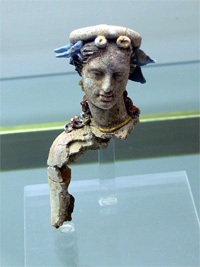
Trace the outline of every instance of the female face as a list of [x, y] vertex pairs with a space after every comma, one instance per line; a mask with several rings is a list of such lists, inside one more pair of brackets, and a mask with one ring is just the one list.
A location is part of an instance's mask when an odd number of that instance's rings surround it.
[[125, 90], [129, 75], [130, 71], [130, 56], [117, 47], [109, 45], [106, 49], [106, 51], [100, 51], [99, 55], [93, 58], [91, 57], [87, 63], [82, 70], [82, 78], [83, 86], [88, 102], [92, 104], [101, 109], [111, 109], [115, 105], [120, 102], [121, 98], [123, 98], [123, 93]]

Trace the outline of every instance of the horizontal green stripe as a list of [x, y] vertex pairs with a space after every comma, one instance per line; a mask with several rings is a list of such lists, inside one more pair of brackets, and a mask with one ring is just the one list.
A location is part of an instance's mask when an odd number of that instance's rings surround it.
[[[48, 131], [57, 130], [61, 130], [63, 129], [63, 125], [69, 122], [65, 121], [66, 122], [41, 123], [43, 124], [22, 125], [0, 127], [0, 135], [13, 134], [28, 133], [35, 132]], [[200, 111], [186, 111], [182, 112], [164, 113], [153, 114], [143, 115], [140, 116], [140, 122], [143, 123], [157, 121], [172, 120], [192, 118], [200, 117]]]

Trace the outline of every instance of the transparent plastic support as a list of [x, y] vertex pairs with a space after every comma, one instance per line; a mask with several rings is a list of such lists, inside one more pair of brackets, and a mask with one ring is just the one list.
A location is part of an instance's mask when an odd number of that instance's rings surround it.
[[64, 222], [63, 225], [58, 228], [59, 231], [64, 234], [68, 234], [74, 232], [75, 230], [75, 226], [73, 222]]
[[115, 140], [111, 139], [107, 148], [105, 149], [100, 149], [98, 152], [99, 172], [99, 201], [100, 206], [105, 206], [112, 205], [117, 203], [116, 188], [115, 164]]
[[[118, 201], [117, 205], [110, 205], [105, 208], [100, 206], [97, 201], [99, 194], [99, 179], [73, 181], [70, 186], [70, 191], [76, 199], [75, 209], [72, 215], [76, 230], [64, 234], [50, 225], [50, 209], [48, 184], [40, 184], [25, 186], [24, 191], [24, 232], [25, 266], [84, 266], [103, 267], [130, 266], [134, 267], [143, 266], [175, 267], [180, 266], [199, 266], [199, 220], [187, 176], [185, 171], [116, 177], [115, 184]], [[107, 211], [102, 213], [102, 209]]]

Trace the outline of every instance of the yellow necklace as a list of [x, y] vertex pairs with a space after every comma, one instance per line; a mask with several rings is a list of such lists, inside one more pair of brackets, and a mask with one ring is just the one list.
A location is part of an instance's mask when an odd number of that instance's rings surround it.
[[132, 118], [133, 117], [129, 116], [128, 119], [127, 119], [123, 122], [115, 127], [107, 129], [99, 127], [99, 129], [101, 132], [108, 133], [112, 132], [119, 129], [120, 128], [128, 123]]

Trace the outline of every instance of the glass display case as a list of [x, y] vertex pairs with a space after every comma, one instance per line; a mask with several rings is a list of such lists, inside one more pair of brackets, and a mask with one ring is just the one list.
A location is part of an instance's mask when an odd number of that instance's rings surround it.
[[51, 143], [62, 130], [64, 125], [72, 115], [80, 113], [79, 103], [84, 95], [78, 87], [79, 76], [72, 74], [61, 74], [12, 79], [2, 79], [2, 113], [1, 144], [2, 148], [1, 197], [1, 266], [167, 266], [198, 266], [199, 254], [199, 135], [199, 62], [194, 61], [186, 64], [170, 64], [147, 67], [143, 70], [148, 83], [143, 85], [129, 83], [127, 89], [132, 100], [142, 110], [141, 122], [125, 142], [117, 140], [115, 144], [115, 158], [114, 165], [115, 181], [110, 183], [109, 191], [114, 187], [116, 200], [110, 205], [99, 205], [101, 190], [99, 179], [98, 151], [89, 151], [76, 164], [72, 164], [72, 178], [70, 189], [76, 199], [72, 222], [75, 228], [73, 232], [63, 233], [50, 226], [50, 214], [49, 193], [47, 185], [46, 160]]

